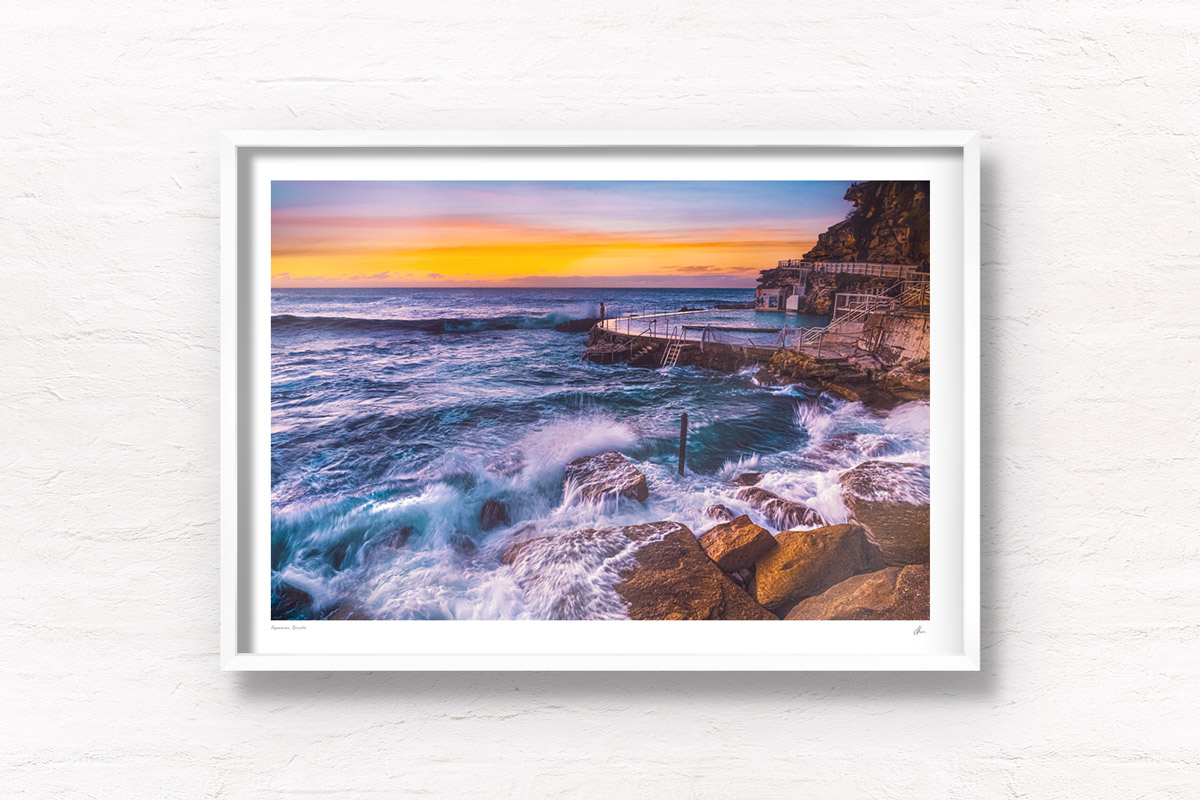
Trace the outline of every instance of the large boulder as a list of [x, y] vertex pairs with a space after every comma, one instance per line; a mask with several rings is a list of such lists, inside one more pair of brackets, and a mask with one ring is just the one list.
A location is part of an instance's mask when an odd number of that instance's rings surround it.
[[930, 557], [930, 507], [928, 501], [929, 469], [926, 465], [876, 461], [867, 461], [842, 474], [840, 480], [844, 502], [856, 522], [866, 528], [870, 539], [879, 547], [888, 566], [901, 566], [911, 564], [928, 564]]
[[818, 594], [856, 574], [879, 569], [884, 566], [879, 551], [867, 538], [864, 529], [855, 525], [844, 524], [803, 531], [783, 531], [775, 537], [776, 545], [756, 562], [754, 590], [758, 602], [766, 608], [774, 610]]
[[930, 395], [930, 365], [928, 360], [915, 362], [908, 361], [897, 364], [881, 376], [879, 382], [882, 387], [905, 399], [928, 399]]
[[835, 585], [819, 595], [801, 601], [784, 617], [789, 620], [927, 620], [930, 615], [930, 573], [928, 565], [910, 565], [902, 567], [893, 567], [852, 577]]
[[559, 332], [566, 332], [570, 333], [583, 332], [588, 332], [597, 324], [601, 321], [599, 318], [587, 318], [576, 320], [569, 320], [555, 325], [554, 329]]
[[707, 518], [722, 522], [727, 522], [735, 518], [737, 515], [725, 505], [721, 504], [712, 504], [703, 508], [701, 513]]
[[271, 594], [271, 620], [305, 619], [310, 618], [314, 605], [314, 598], [309, 592], [285, 582], [274, 582]]
[[700, 546], [722, 571], [730, 573], [749, 568], [763, 555], [775, 546], [775, 539], [767, 530], [753, 523], [748, 515], [743, 515], [733, 520], [716, 526], [703, 533], [699, 539]]
[[807, 526], [823, 525], [824, 521], [818, 513], [803, 503], [785, 499], [771, 492], [758, 487], [748, 487], [738, 491], [736, 497], [762, 512], [771, 523], [781, 530]]
[[410, 525], [401, 525], [401, 526], [373, 536], [364, 542], [363, 551], [365, 556], [378, 556], [384, 548], [399, 549], [405, 547], [409, 541], [416, 533], [416, 529]]
[[[538, 611], [546, 617], [562, 619], [594, 619], [627, 616], [632, 619], [778, 619], [755, 602], [706, 556], [689, 528], [671, 521], [632, 526], [582, 530], [551, 536], [517, 540], [505, 550], [500, 560], [513, 568], [514, 578], [530, 598], [538, 598]], [[616, 592], [597, 592], [597, 585], [611, 582]]]
[[486, 531], [502, 525], [507, 525], [511, 522], [507, 505], [502, 501], [493, 498], [485, 501], [481, 508], [479, 515], [480, 529]]
[[533, 617], [549, 619], [617, 619], [626, 617], [625, 606], [613, 591], [604, 588], [616, 579], [615, 565], [631, 560], [630, 553], [636, 540], [657, 534], [654, 525], [577, 530], [541, 537], [528, 527], [518, 534], [500, 557], [501, 562], [511, 566], [513, 579], [521, 587]]
[[578, 458], [568, 464], [565, 473], [565, 481], [569, 491], [571, 487], [577, 489], [580, 497], [585, 501], [594, 502], [619, 495], [641, 502], [647, 500], [649, 492], [645, 476], [619, 453], [611, 451], [598, 455]]
[[673, 522], [674, 528], [660, 538], [643, 544], [634, 554], [635, 563], [620, 570], [621, 581], [614, 588], [628, 606], [629, 618], [637, 620], [703, 620], [712, 619], [741, 620], [760, 620], [777, 619], [727, 576], [704, 553], [692, 532], [685, 526]]

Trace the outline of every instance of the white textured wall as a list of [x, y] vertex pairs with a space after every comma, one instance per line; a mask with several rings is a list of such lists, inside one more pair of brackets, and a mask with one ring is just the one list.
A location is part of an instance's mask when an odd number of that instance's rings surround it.
[[[7, 2], [0, 25], [0, 189], [2, 484], [4, 624], [0, 628], [0, 795], [7, 797], [570, 797], [993, 797], [1186, 798], [1200, 793], [1196, 695], [1200, 687], [1200, 550], [1197, 521], [1200, 305], [1200, 26], [1193, 3], [1149, 3], [679, 2], [81, 2]], [[233, 675], [218, 672], [218, 130], [255, 128], [975, 128], [984, 132], [984, 669], [981, 674]]]

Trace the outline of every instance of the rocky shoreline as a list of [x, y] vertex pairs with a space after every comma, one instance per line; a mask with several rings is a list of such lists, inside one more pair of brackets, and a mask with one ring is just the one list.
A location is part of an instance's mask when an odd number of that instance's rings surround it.
[[[694, 528], [669, 518], [646, 523], [605, 526], [602, 519], [632, 505], [646, 507], [654, 491], [644, 473], [620, 453], [612, 450], [571, 460], [562, 474], [562, 504], [589, 504], [597, 523], [585, 528], [540, 527], [500, 496], [486, 497], [466, 512], [477, 518], [480, 530], [511, 528], [514, 532], [484, 551], [465, 535], [449, 542], [462, 559], [498, 559], [522, 591], [541, 599], [534, 615], [548, 619], [745, 620], [924, 620], [929, 618], [930, 513], [927, 465], [870, 459], [840, 473], [837, 487], [844, 510], [833, 522], [801, 500], [761, 487], [771, 473], [745, 472], [728, 478], [727, 504], [708, 504], [701, 513], [712, 524]], [[316, 599], [303, 588], [281, 584], [274, 612], [283, 618], [315, 608]], [[370, 614], [348, 600], [320, 610], [319, 619], [369, 619]], [[405, 525], [374, 545], [385, 550], [407, 548], [413, 529]], [[832, 449], [848, 446], [856, 434], [850, 433], [826, 443]], [[510, 470], [513, 465], [499, 462], [497, 471]]]
[[[844, 400], [863, 403], [874, 408], [889, 409], [907, 400], [928, 400], [930, 389], [929, 361], [925, 359], [889, 364], [867, 353], [853, 358], [838, 357], [818, 358], [792, 350], [706, 343], [704, 347], [690, 346], [682, 348], [676, 366], [690, 366], [734, 374], [748, 368], [757, 368], [754, 379], [761, 385], [779, 386], [801, 383]], [[634, 367], [657, 368], [662, 365], [665, 342], [641, 339], [592, 327], [582, 358], [601, 364], [627, 363]]]
[[[554, 580], [536, 569], [530, 553], [541, 551], [536, 563], [558, 565], [585, 545], [600, 546], [616, 564], [612, 585], [631, 619], [846, 620], [928, 620], [930, 607], [928, 466], [869, 460], [841, 473], [839, 487], [849, 520], [831, 525], [806, 504], [760, 488], [756, 472], [736, 476], [735, 505], [744, 503], [767, 528], [721, 504], [706, 507], [705, 513], [715, 524], [701, 532], [669, 520], [634, 526], [591, 529], [514, 544], [504, 555], [526, 582]], [[690, 342], [671, 356], [673, 364], [734, 373], [753, 367], [757, 384], [774, 386], [802, 384], [844, 400], [883, 410], [930, 396], [929, 313], [905, 308], [870, 314], [805, 350]], [[927, 185], [875, 182], [853, 186], [846, 196], [856, 207], [852, 215], [826, 232], [806, 258], [816, 260], [928, 263]], [[612, 494], [645, 502], [645, 484], [629, 473], [638, 471], [616, 453], [606, 453], [569, 466], [566, 490], [594, 498]], [[667, 341], [607, 331], [597, 325], [590, 328], [584, 360], [657, 369], [664, 363]], [[812, 272], [807, 276], [801, 312], [831, 314], [837, 292], [883, 292], [896, 281], [857, 274]], [[782, 269], [762, 271], [760, 288], [796, 279]], [[559, 611], [579, 612], [568, 593]], [[586, 474], [584, 489], [577, 489], [571, 474]]]
[[[825, 330], [816, 346], [811, 343], [799, 349], [744, 346], [709, 342], [685, 344], [672, 363], [730, 372], [758, 366], [757, 382], [769, 385], [803, 383], [849, 401], [886, 409], [906, 400], [930, 398], [930, 329], [927, 297], [923, 305], [918, 292], [901, 308], [898, 302], [846, 318]], [[847, 218], [820, 234], [816, 246], [802, 256], [805, 263], [831, 262], [852, 265], [865, 262], [911, 265], [914, 271], [929, 263], [929, 183], [915, 181], [868, 181], [851, 184], [844, 197], [855, 206]], [[796, 286], [799, 313], [832, 316], [837, 295], [845, 293], [859, 301], [865, 296], [896, 292], [897, 279], [847, 270], [804, 269], [795, 262], [780, 262], [781, 266], [760, 271], [759, 290]], [[603, 364], [626, 362], [633, 366], [658, 367], [664, 362], [665, 340], [606, 331], [598, 325], [591, 327], [584, 359]]]
[[[594, 611], [590, 593], [564, 579], [580, 561], [599, 568], [610, 565], [615, 575], [611, 585], [631, 620], [824, 620], [881, 619], [922, 620], [929, 618], [929, 505], [899, 500], [895, 488], [913, 479], [923, 466], [871, 460], [846, 471], [839, 480], [852, 521], [831, 526], [804, 504], [749, 486], [739, 490], [738, 498], [760, 511], [777, 530], [761, 527], [745, 515], [722, 521], [698, 535], [685, 525], [669, 520], [630, 526], [592, 528], [544, 536], [525, 528], [500, 555], [523, 588], [554, 585], [557, 595], [552, 612], [560, 619], [587, 619]], [[610, 452], [573, 461], [564, 489], [567, 494], [595, 498], [620, 495], [640, 501], [647, 499], [644, 476], [618, 453]], [[721, 505], [711, 515], [718, 518], [732, 513]], [[741, 475], [734, 482], [754, 481]]]

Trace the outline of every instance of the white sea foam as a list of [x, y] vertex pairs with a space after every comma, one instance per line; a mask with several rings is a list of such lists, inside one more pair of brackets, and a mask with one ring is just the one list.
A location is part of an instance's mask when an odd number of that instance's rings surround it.
[[[613, 584], [633, 551], [614, 538], [587, 539], [579, 531], [669, 520], [686, 525], [698, 535], [716, 523], [703, 510], [716, 503], [775, 531], [760, 512], [739, 499], [730, 479], [744, 472], [762, 472], [761, 488], [810, 506], [831, 524], [849, 519], [838, 478], [847, 470], [870, 459], [919, 464], [929, 463], [929, 403], [911, 401], [885, 413], [824, 396], [803, 385], [755, 388], [753, 367], [735, 376], [695, 376], [680, 369], [667, 376], [620, 366], [602, 369], [578, 362], [578, 339], [550, 332], [520, 337], [564, 343], [566, 357], [539, 352], [520, 369], [548, 369], [565, 378], [558, 388], [579, 392], [581, 409], [565, 413], [553, 394], [537, 395], [519, 413], [511, 403], [512, 389], [492, 395], [492, 373], [477, 386], [486, 403], [437, 389], [439, 375], [415, 371], [434, 348], [466, 347], [492, 371], [511, 361], [487, 361], [489, 342], [518, 342], [517, 334], [475, 337], [406, 332], [384, 334], [379, 341], [418, 341], [400, 387], [377, 386], [398, 358], [389, 347], [362, 353], [359, 365], [371, 381], [296, 416], [283, 404], [275, 435], [289, 441], [306, 428], [333, 431], [346, 419], [357, 423], [324, 447], [294, 451], [272, 515], [280, 549], [274, 578], [308, 594], [318, 615], [350, 607], [367, 616], [394, 619], [526, 619], [581, 616], [603, 618], [625, 614]], [[620, 497], [585, 503], [563, 484], [563, 470], [571, 460], [612, 450], [623, 452], [645, 475], [651, 493], [645, 504]], [[705, 448], [688, 462], [715, 471], [678, 475], [671, 440], [681, 404], [693, 414], [693, 447]], [[516, 327], [546, 328], [558, 321], [598, 316], [594, 304], [561, 304], [557, 300], [524, 315]], [[293, 368], [320, 387], [340, 379], [337, 363], [322, 350], [321, 364], [280, 367], [280, 383], [294, 381]], [[928, 498], [928, 478], [919, 470], [886, 490], [898, 498]], [[479, 511], [489, 498], [505, 503], [510, 522], [482, 531]], [[503, 565], [499, 558], [515, 539], [557, 538], [532, 547], [516, 565]], [[415, 416], [421, 402], [442, 405], [426, 427], [401, 428], [390, 421]], [[716, 437], [706, 425], [759, 413], [754, 427], [727, 427]], [[408, 309], [413, 299], [397, 297], [394, 313], [404, 319], [421, 317]], [[288, 332], [310, 349], [325, 346], [302, 328]], [[771, 434], [749, 443], [738, 431], [765, 429]], [[456, 308], [428, 312], [440, 320], [462, 312]], [[493, 309], [488, 325], [511, 309]], [[778, 418], [760, 413], [766, 406], [779, 409]], [[433, 444], [434, 456], [415, 448]], [[347, 314], [365, 317], [347, 302]], [[425, 379], [425, 394], [411, 387]], [[612, 401], [614, 390], [631, 398]], [[457, 438], [437, 438], [451, 430]]]
[[552, 539], [545, 538], [532, 541], [521, 550], [511, 569], [514, 581], [523, 589], [529, 615], [535, 618], [572, 619], [620, 619], [626, 616], [624, 604], [612, 589], [619, 579], [620, 568], [631, 562], [635, 546], [618, 528], [598, 530], [578, 530], [559, 534]]
[[797, 404], [794, 411], [795, 424], [806, 432], [809, 438], [809, 447], [823, 442], [835, 424], [835, 417], [814, 400]]
[[549, 479], [558, 480], [567, 464], [578, 458], [630, 447], [636, 443], [638, 437], [632, 427], [608, 413], [593, 412], [564, 418], [538, 428], [516, 443], [513, 450], [520, 454], [522, 465], [513, 482], [513, 486], [527, 489], [539, 486]]
[[930, 412], [929, 403], [925, 401], [913, 401], [900, 405], [887, 414], [887, 428], [892, 432], [916, 436], [928, 437], [930, 433]]
[[811, 495], [805, 499], [805, 503], [817, 512], [827, 524], [832, 525], [844, 523], [849, 520], [849, 511], [844, 504], [841, 487], [838, 481], [839, 472], [834, 471], [813, 475], [813, 490]]
[[369, 589], [359, 602], [373, 617], [383, 619], [518, 619], [527, 617], [525, 597], [508, 570], [495, 568], [492, 564], [471, 561], [452, 549], [443, 548], [432, 550], [400, 550], [393, 561], [372, 574], [363, 576], [357, 583]]
[[758, 470], [762, 461], [761, 454], [752, 454], [748, 456], [742, 456], [734, 460], [727, 460], [717, 474], [717, 477], [722, 480], [729, 481], [747, 472], [753, 472]]

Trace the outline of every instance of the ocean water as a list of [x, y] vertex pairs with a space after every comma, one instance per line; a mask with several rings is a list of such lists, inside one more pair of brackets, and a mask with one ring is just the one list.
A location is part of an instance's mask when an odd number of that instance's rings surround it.
[[[551, 618], [564, 615], [605, 618], [625, 615], [612, 585], [627, 553], [577, 552], [561, 563], [505, 566], [499, 557], [515, 537], [558, 535], [585, 528], [671, 520], [688, 525], [697, 535], [712, 525], [701, 509], [718, 502], [773, 529], [757, 512], [736, 500], [730, 478], [748, 469], [765, 473], [759, 486], [816, 508], [831, 524], [847, 519], [836, 477], [854, 464], [875, 458], [928, 464], [929, 405], [916, 401], [882, 413], [805, 388], [759, 386], [750, 369], [733, 375], [686, 367], [656, 370], [582, 361], [587, 334], [555, 332], [555, 323], [597, 315], [601, 301], [608, 310], [693, 307], [751, 300], [752, 290], [531, 289], [521, 290], [274, 290], [272, 291], [272, 607], [275, 618], [488, 619]], [[589, 505], [563, 489], [563, 469], [571, 459], [617, 449], [646, 474], [651, 494], [645, 505], [625, 499]], [[713, 316], [721, 325], [780, 327], [783, 315], [730, 310]], [[482, 531], [479, 510], [491, 498], [507, 506], [511, 523]], [[676, 475], [680, 414], [689, 414], [687, 474]]]

